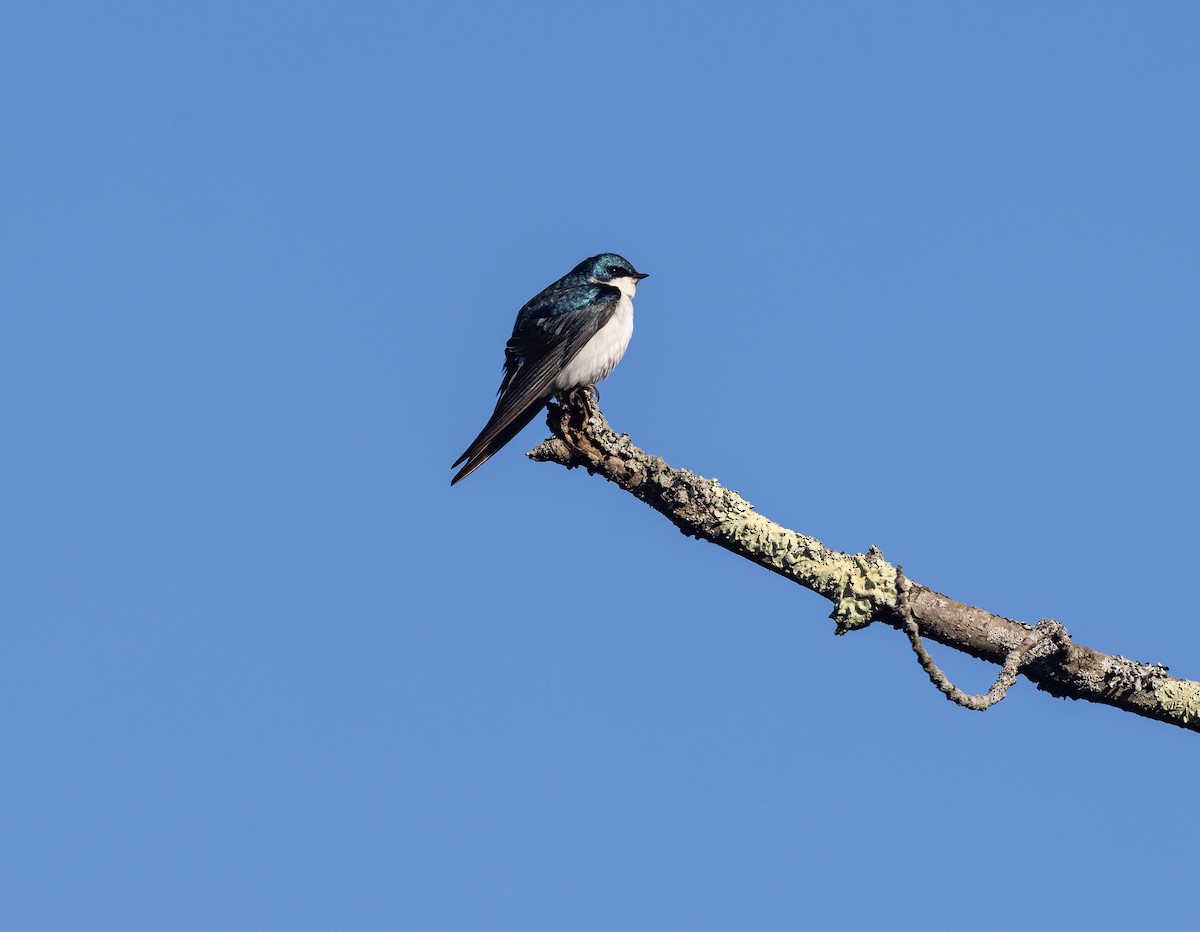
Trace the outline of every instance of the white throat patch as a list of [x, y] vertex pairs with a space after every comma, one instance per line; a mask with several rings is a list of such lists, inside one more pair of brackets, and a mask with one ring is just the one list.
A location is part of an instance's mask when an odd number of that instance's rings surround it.
[[607, 282], [601, 282], [594, 278], [590, 280], [594, 284], [607, 284], [618, 288], [626, 298], [632, 299], [635, 295], [638, 279], [628, 276], [623, 276]]

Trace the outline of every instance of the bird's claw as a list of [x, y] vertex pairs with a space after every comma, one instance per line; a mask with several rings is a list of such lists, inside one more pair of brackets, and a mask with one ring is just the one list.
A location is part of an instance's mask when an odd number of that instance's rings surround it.
[[595, 385], [575, 386], [567, 392], [564, 400], [572, 407], [582, 407], [586, 405], [589, 395], [593, 395], [598, 402], [599, 394]]

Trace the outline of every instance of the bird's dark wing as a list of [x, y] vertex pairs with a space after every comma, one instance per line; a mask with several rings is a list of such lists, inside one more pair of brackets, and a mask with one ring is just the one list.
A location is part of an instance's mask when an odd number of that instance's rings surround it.
[[622, 293], [615, 287], [596, 283], [588, 283], [567, 288], [547, 289], [529, 302], [519, 312], [512, 336], [506, 345], [504, 373], [495, 410], [480, 434], [451, 467], [466, 463], [451, 481], [452, 486], [478, 468], [505, 445], [536, 416], [554, 392], [553, 383], [559, 372], [613, 315]]

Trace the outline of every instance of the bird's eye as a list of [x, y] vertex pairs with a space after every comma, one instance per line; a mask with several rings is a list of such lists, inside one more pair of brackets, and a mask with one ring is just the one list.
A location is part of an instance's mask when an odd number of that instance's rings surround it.
[[618, 276], [624, 274], [624, 271], [621, 267], [614, 265], [607, 266], [607, 270], [610, 274], [614, 276]]

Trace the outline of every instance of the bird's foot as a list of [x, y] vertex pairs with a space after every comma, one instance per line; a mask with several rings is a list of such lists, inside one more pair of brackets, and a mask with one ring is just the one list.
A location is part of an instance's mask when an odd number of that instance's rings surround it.
[[578, 386], [569, 390], [563, 400], [569, 405], [573, 407], [581, 407], [585, 406], [590, 395], [594, 395], [598, 402], [599, 394], [594, 385], [586, 385], [584, 386]]

